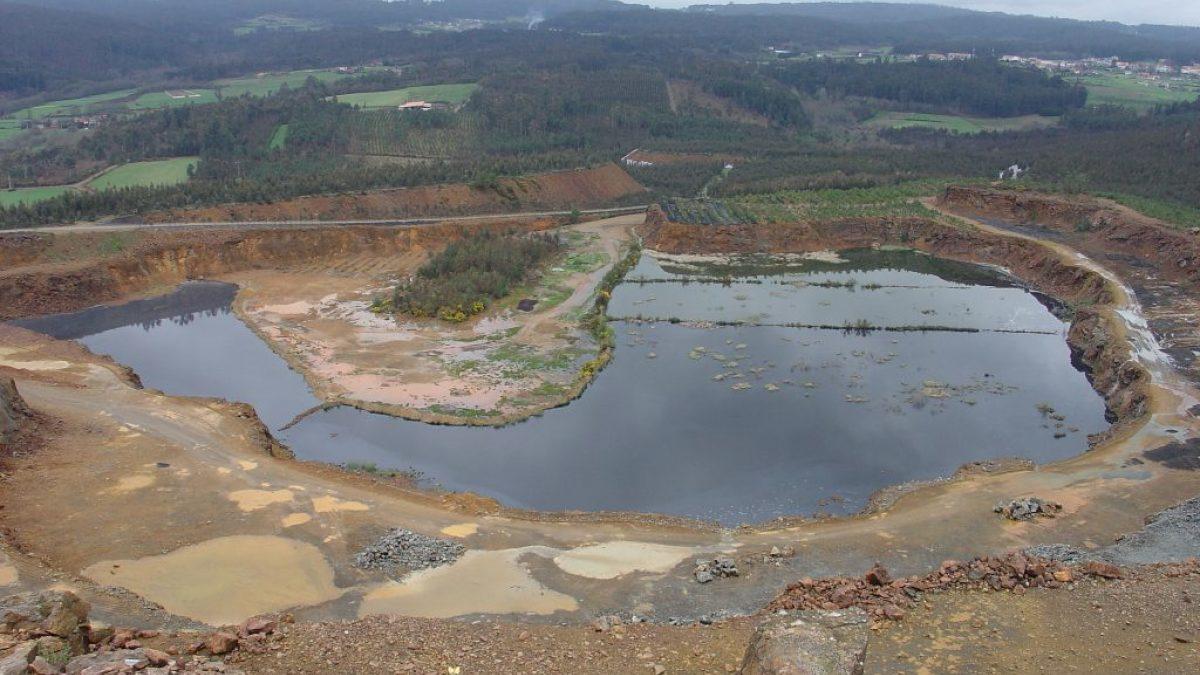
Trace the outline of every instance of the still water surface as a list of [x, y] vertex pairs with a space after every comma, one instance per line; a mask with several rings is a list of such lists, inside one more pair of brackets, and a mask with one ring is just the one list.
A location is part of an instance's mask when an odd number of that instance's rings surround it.
[[[317, 413], [277, 435], [303, 459], [377, 464], [380, 468], [415, 469], [446, 489], [475, 491], [523, 508], [650, 511], [711, 519], [730, 525], [792, 514], [849, 513], [862, 507], [871, 493], [887, 485], [948, 475], [968, 461], [1019, 455], [1042, 463], [1085, 451], [1087, 435], [1105, 428], [1103, 403], [1072, 364], [1060, 321], [1033, 295], [991, 271], [910, 254], [849, 252], [840, 267], [810, 262], [766, 269], [677, 268], [646, 257], [630, 277], [661, 282], [619, 286], [610, 307], [613, 317], [677, 318], [685, 323], [617, 321], [617, 356], [579, 401], [504, 429], [434, 426], [343, 407]], [[148, 386], [176, 394], [216, 396], [252, 403], [273, 430], [318, 403], [303, 381], [229, 310], [235, 288], [224, 284], [192, 283], [160, 298], [26, 322], [27, 327], [79, 341], [132, 367]], [[931, 331], [837, 330], [776, 325], [713, 326], [711, 320], [810, 325], [929, 326]], [[736, 272], [730, 284], [681, 283]], [[1039, 412], [1039, 403], [1050, 404], [1062, 421]]]

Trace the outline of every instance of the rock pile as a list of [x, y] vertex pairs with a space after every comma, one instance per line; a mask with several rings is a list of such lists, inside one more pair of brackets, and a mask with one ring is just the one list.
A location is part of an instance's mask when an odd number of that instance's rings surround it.
[[694, 579], [699, 583], [703, 584], [708, 583], [717, 578], [738, 577], [739, 573], [736, 562], [732, 558], [724, 557], [720, 557], [715, 559], [701, 562], [697, 564], [693, 572]]
[[25, 425], [32, 418], [32, 413], [18, 392], [13, 380], [9, 378], [0, 379], [0, 449], [16, 443]]
[[355, 556], [354, 563], [359, 568], [381, 570], [390, 574], [399, 571], [411, 571], [437, 567], [455, 562], [466, 550], [462, 544], [452, 541], [430, 537], [408, 530], [399, 528], [390, 531], [375, 543], [365, 548]]
[[816, 580], [805, 578], [791, 585], [768, 606], [768, 610], [836, 610], [859, 606], [876, 619], [899, 620], [925, 593], [950, 589], [1005, 590], [1021, 593], [1032, 587], [1056, 588], [1072, 582], [1079, 576], [1091, 576], [1109, 579], [1122, 577], [1121, 570], [1113, 565], [1091, 563], [1076, 567], [1019, 553], [978, 558], [968, 562], [945, 561], [936, 572], [924, 576], [893, 579], [886, 569], [877, 564], [861, 578], [837, 577]]
[[1002, 515], [1006, 518], [1017, 521], [1031, 520], [1037, 517], [1055, 517], [1062, 508], [1060, 504], [1035, 497], [1027, 497], [1025, 498], [1015, 499], [1009, 502], [997, 504], [994, 508], [994, 512]]
[[191, 646], [185, 655], [171, 646], [162, 651], [148, 646], [142, 642], [161, 637], [157, 631], [101, 627], [88, 622], [89, 605], [71, 592], [46, 591], [7, 597], [0, 601], [0, 675], [50, 675], [60, 673], [71, 675], [111, 675], [137, 672], [152, 675], [166, 675], [171, 673], [220, 672], [229, 675], [240, 675], [242, 671], [232, 668], [218, 657], [240, 650], [252, 652], [262, 651], [278, 625], [273, 619], [252, 618], [243, 623], [235, 632], [217, 632]]

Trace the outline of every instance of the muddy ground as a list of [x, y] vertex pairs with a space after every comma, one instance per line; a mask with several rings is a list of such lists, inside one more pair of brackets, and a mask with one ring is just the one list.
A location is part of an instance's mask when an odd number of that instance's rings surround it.
[[[255, 670], [295, 671], [344, 658], [356, 671], [366, 661], [429, 673], [460, 662], [484, 669], [520, 650], [530, 670], [551, 670], [518, 645], [531, 639], [564, 670], [638, 670], [728, 671], [751, 629], [742, 619], [712, 627], [670, 627], [663, 622], [755, 612], [787, 584], [803, 576], [860, 575], [878, 560], [899, 574], [925, 573], [941, 562], [1056, 542], [1093, 550], [1141, 528], [1146, 517], [1200, 493], [1200, 473], [1189, 464], [1197, 428], [1195, 390], [1141, 323], [1142, 308], [1110, 260], [1082, 257], [1068, 241], [1043, 242], [984, 223], [957, 221], [952, 225], [888, 223], [780, 239], [779, 249], [798, 253], [856, 243], [892, 243], [903, 227], [920, 246], [966, 260], [1023, 254], [1013, 270], [1061, 296], [1090, 297], [1088, 319], [1074, 331], [1121, 423], [1087, 455], [1033, 469], [975, 472], [903, 493], [863, 517], [816, 521], [796, 520], [728, 530], [666, 518], [520, 513], [471, 495], [441, 495], [284, 457], [250, 410], [218, 401], [172, 397], [141, 389], [126, 370], [77, 346], [0, 327], [0, 377], [11, 377], [36, 415], [37, 444], [8, 449], [0, 506], [7, 562], [0, 570], [8, 589], [70, 587], [92, 601], [100, 618], [121, 624], [179, 627], [225, 624], [264, 612], [291, 611], [300, 621], [281, 651], [248, 659]], [[878, 632], [869, 653], [876, 670], [965, 670], [961, 663], [992, 664], [997, 671], [1018, 670], [1029, 663], [1085, 666], [1098, 653], [1115, 673], [1139, 660], [1148, 671], [1181, 672], [1159, 667], [1161, 658], [1195, 659], [1192, 624], [1173, 624], [1196, 591], [1194, 575], [1149, 577], [1012, 596], [955, 592], [929, 598], [929, 606]], [[208, 233], [166, 257], [161, 248], [107, 258], [101, 270], [90, 259], [53, 269], [36, 252], [2, 273], [15, 296], [65, 273], [77, 283], [60, 286], [48, 308], [88, 302], [71, 289], [103, 288], [106, 302], [166, 285], [174, 278], [163, 261], [186, 261], [209, 277], [239, 278], [248, 287], [246, 312], [310, 301], [324, 281], [302, 282], [331, 276], [286, 247], [314, 240], [285, 232], [251, 239]], [[457, 562], [399, 582], [352, 565], [353, 555], [394, 526], [462, 542], [469, 552]], [[1059, 517], [1012, 523], [991, 512], [997, 501], [1035, 494], [1064, 504]], [[378, 613], [409, 615], [400, 625], [431, 647], [427, 653], [398, 652], [387, 641], [408, 633], [380, 618], [343, 628], [338, 622]], [[699, 586], [691, 576], [694, 563], [724, 554], [737, 560], [741, 575]], [[631, 627], [626, 636], [588, 633], [591, 618], [612, 613], [650, 618], [655, 624]], [[339, 293], [362, 294], [380, 268], [365, 264], [340, 278]], [[394, 242], [380, 253], [404, 266], [404, 251], [418, 242]], [[353, 260], [380, 240], [368, 239], [347, 249], [342, 238], [341, 260]], [[1086, 609], [1090, 604], [1130, 606], [1127, 619]], [[1078, 657], [1066, 655], [1054, 633], [1079, 640]], [[314, 655], [311, 649], [340, 645], [342, 656]], [[963, 614], [983, 620], [983, 627], [961, 628]], [[1142, 638], [1159, 646], [1137, 659]], [[795, 556], [770, 556], [771, 548], [795, 548]], [[1139, 593], [1162, 601], [1133, 604]], [[350, 628], [362, 642], [344, 641]]]

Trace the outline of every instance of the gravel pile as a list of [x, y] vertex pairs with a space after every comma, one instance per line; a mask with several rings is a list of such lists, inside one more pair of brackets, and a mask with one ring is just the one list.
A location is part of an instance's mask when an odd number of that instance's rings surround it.
[[385, 535], [375, 543], [365, 548], [355, 556], [354, 563], [358, 568], [381, 570], [391, 574], [397, 571], [411, 571], [437, 567], [455, 562], [466, 550], [462, 544], [452, 541], [430, 537], [409, 530], [396, 528]]

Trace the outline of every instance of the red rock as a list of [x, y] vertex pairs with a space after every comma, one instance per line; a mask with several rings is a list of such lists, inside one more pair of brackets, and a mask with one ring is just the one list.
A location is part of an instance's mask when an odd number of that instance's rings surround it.
[[277, 622], [263, 617], [252, 617], [241, 624], [239, 628], [239, 635], [244, 637], [252, 635], [263, 634], [269, 635], [275, 631], [277, 626]]
[[226, 632], [216, 632], [209, 637], [206, 645], [210, 653], [214, 655], [223, 655], [234, 651], [238, 646], [239, 642], [237, 636]]
[[114, 632], [111, 644], [113, 647], [122, 648], [130, 641], [134, 639], [135, 635], [133, 631], [128, 629], [119, 629]]
[[162, 667], [168, 665], [170, 661], [170, 656], [165, 652], [150, 648], [145, 648], [143, 652], [150, 665], [156, 667]]
[[1073, 573], [1068, 569], [1063, 568], [1055, 571], [1053, 575], [1054, 580], [1060, 583], [1068, 583], [1073, 581]]
[[1119, 579], [1123, 576], [1120, 570], [1117, 566], [1103, 562], [1093, 561], [1085, 564], [1083, 570], [1086, 574], [1107, 579]]
[[891, 583], [891, 576], [885, 568], [877, 563], [866, 573], [865, 578], [867, 582], [875, 586], [883, 586]]

